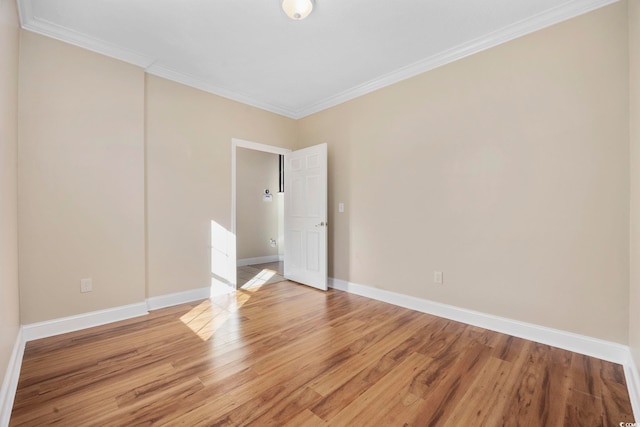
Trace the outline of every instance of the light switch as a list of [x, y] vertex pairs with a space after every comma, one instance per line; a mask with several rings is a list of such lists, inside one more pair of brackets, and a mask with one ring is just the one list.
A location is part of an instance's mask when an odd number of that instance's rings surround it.
[[339, 212], [342, 213], [345, 211], [345, 207], [343, 202], [340, 202], [338, 208]]

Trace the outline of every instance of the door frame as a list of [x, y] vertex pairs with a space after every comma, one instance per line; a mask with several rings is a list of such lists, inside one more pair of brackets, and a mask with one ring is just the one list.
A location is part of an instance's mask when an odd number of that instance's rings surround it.
[[[274, 154], [283, 155], [292, 151], [291, 149], [273, 146], [246, 140], [236, 138], [232, 138], [231, 145], [231, 233], [233, 238], [230, 244], [230, 254], [229, 258], [230, 266], [230, 272], [235, 272], [237, 268], [236, 236], [237, 228], [236, 218], [237, 184], [237, 148], [245, 148]], [[237, 289], [237, 279], [236, 274], [231, 274], [232, 286]]]

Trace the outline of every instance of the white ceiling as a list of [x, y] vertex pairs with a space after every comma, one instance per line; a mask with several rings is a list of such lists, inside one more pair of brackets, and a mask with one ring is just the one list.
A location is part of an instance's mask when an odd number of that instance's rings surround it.
[[151, 74], [160, 76], [293, 118], [300, 118], [463, 57], [611, 3], [618, 0], [318, 0], [312, 14], [303, 21], [292, 21], [283, 12], [278, 0], [17, 0], [23, 28], [138, 65]]

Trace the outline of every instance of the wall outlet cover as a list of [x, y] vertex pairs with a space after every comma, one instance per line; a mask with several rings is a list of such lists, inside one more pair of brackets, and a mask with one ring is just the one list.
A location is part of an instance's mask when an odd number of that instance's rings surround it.
[[93, 290], [92, 287], [92, 279], [90, 278], [84, 278], [86, 279], [81, 279], [80, 287], [80, 291], [81, 293], [90, 292]]
[[434, 283], [438, 284], [442, 284], [443, 282], [443, 272], [441, 271], [434, 271]]

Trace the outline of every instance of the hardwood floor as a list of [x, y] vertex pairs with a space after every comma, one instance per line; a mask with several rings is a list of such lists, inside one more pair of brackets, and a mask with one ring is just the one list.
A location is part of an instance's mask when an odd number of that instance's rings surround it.
[[615, 426], [633, 419], [622, 366], [334, 290], [325, 293], [286, 281], [246, 289], [209, 300], [157, 310], [147, 316], [28, 343], [10, 425], [117, 426], [149, 425], [224, 426], [249, 425], [332, 426], [500, 426]]

